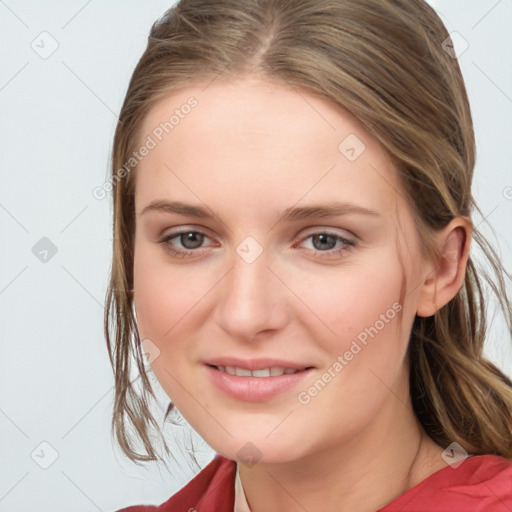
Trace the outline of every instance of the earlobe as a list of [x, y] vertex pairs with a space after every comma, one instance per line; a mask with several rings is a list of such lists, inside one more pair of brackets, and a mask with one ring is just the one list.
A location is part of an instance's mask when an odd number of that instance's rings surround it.
[[434, 263], [434, 268], [422, 284], [422, 289], [417, 306], [417, 315], [424, 317], [432, 316], [458, 293], [463, 284], [465, 276], [469, 254], [472, 229], [471, 220], [460, 217], [455, 219], [443, 230], [437, 236], [436, 243], [439, 251], [439, 255]]

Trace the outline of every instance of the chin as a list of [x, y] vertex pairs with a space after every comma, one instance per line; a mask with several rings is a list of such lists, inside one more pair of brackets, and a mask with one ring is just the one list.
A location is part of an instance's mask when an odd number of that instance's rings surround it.
[[[244, 464], [249, 468], [259, 463], [272, 464], [292, 462], [306, 455], [306, 449], [299, 441], [295, 441], [285, 434], [281, 433], [281, 435], [274, 438], [276, 439], [262, 438], [250, 440], [250, 436], [242, 436], [226, 439], [222, 442], [217, 439], [211, 444], [205, 439], [215, 452], [227, 458]], [[282, 441], [285, 437], [289, 441], [285, 443]]]

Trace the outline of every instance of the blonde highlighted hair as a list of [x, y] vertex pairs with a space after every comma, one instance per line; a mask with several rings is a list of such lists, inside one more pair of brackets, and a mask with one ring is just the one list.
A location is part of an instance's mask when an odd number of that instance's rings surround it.
[[[110, 282], [106, 297], [105, 334], [115, 378], [115, 400], [112, 428], [124, 453], [135, 462], [162, 458], [153, 445], [150, 429], [161, 430], [151, 413], [150, 402], [155, 396], [144, 366], [133, 308], [133, 268], [135, 221], [135, 169], [121, 180], [116, 174], [139, 146], [142, 122], [153, 105], [165, 96], [189, 84], [221, 78], [235, 78], [252, 74], [327, 98], [352, 113], [386, 149], [397, 168], [427, 254], [433, 254], [432, 235], [458, 216], [469, 216], [477, 210], [471, 191], [475, 157], [475, 144], [471, 113], [463, 79], [457, 59], [443, 49], [450, 35], [434, 10], [424, 0], [182, 0], [152, 25], [146, 49], [133, 72], [119, 118], [113, 144], [112, 163], [113, 206], [113, 256]], [[503, 310], [510, 330], [512, 314], [505, 286], [507, 274], [494, 250], [476, 228], [472, 238], [493, 270], [493, 280], [476, 267], [472, 252], [463, 286], [457, 295], [431, 318], [416, 317], [409, 342], [410, 390], [414, 411], [429, 437], [443, 447], [456, 440], [470, 455], [497, 454], [512, 460], [512, 381], [481, 354], [487, 334], [485, 287], [489, 284]], [[142, 381], [139, 390], [130, 379], [134, 363]]]

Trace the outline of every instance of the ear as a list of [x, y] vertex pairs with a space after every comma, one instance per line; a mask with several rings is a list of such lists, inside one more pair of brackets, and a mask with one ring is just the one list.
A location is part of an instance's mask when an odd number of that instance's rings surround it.
[[435, 239], [439, 255], [430, 267], [431, 271], [422, 284], [417, 306], [417, 315], [424, 317], [432, 316], [458, 293], [464, 281], [469, 255], [472, 232], [472, 224], [469, 218], [463, 217], [456, 217], [443, 230], [436, 234]]

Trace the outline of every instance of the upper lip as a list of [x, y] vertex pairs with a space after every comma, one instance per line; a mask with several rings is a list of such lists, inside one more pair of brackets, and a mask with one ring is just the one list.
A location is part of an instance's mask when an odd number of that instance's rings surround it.
[[262, 358], [244, 359], [232, 357], [222, 357], [208, 360], [205, 364], [212, 366], [228, 366], [253, 370], [260, 370], [275, 367], [300, 370], [311, 368], [312, 365], [272, 358]]

